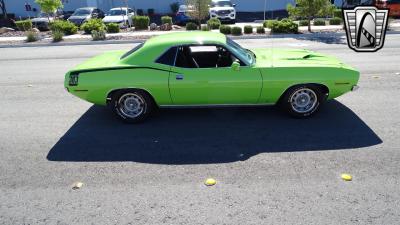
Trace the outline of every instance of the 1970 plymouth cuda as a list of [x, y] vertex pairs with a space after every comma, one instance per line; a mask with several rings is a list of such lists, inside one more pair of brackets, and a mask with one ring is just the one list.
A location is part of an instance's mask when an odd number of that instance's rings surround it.
[[314, 114], [325, 100], [333, 99], [345, 93], [356, 89], [359, 76], [359, 72], [333, 57], [306, 50], [284, 49], [245, 49], [224, 35], [212, 32], [184, 32], [161, 35], [150, 39], [127, 52], [119, 51], [108, 52], [88, 60], [70, 71], [65, 76], [65, 87], [71, 94], [95, 104], [111, 106], [117, 115], [126, 122], [139, 122], [146, 118], [155, 107], [173, 107], [182, 106], [187, 107], [261, 105], [277, 104], [290, 114], [296, 117], [308, 117]]

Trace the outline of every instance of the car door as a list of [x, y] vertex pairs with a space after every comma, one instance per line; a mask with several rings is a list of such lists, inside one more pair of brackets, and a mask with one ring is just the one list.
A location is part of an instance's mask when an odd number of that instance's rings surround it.
[[[209, 105], [232, 104], [253, 104], [258, 103], [262, 87], [262, 77], [260, 71], [239, 61], [237, 57], [222, 46], [214, 45], [204, 45], [200, 46], [179, 46], [174, 66], [172, 66], [169, 78], [169, 83], [170, 93], [173, 104], [180, 105]], [[233, 61], [242, 65], [236, 70], [231, 67]]]

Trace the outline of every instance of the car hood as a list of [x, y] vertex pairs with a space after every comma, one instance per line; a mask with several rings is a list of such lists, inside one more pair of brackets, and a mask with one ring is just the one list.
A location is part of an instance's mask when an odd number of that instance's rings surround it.
[[210, 10], [214, 10], [218, 11], [223, 10], [234, 10], [234, 8], [232, 7], [212, 7], [214, 8], [210, 8]]
[[73, 69], [74, 71], [85, 70], [95, 69], [104, 68], [108, 68], [118, 66], [120, 65], [120, 61], [121, 56], [127, 51], [119, 50], [117, 51], [110, 51], [94, 57], [80, 64]]
[[317, 66], [336, 67], [349, 67], [336, 58], [331, 56], [326, 55], [303, 49], [271, 49], [250, 49], [256, 56], [256, 67], [272, 67], [270, 66], [278, 67], [313, 67]]
[[87, 18], [90, 16], [71, 16], [67, 19], [74, 20], [82, 20]]
[[51, 21], [52, 21], [55, 19], [51, 17], [49, 18], [41, 17], [37, 18], [34, 18], [30, 21], [35, 22], [48, 22], [50, 18], [50, 22]]
[[103, 18], [103, 22], [120, 22], [128, 19], [128, 17], [126, 16], [119, 15], [115, 16], [107, 16]]

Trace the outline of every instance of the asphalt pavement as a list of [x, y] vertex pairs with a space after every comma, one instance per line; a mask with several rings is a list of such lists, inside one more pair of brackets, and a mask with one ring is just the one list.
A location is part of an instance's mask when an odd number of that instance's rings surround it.
[[[349, 49], [342, 38], [305, 40], [301, 38], [238, 40], [244, 47], [270, 47], [305, 48], [336, 56], [361, 71], [360, 89], [327, 103], [315, 117], [305, 120], [288, 118], [274, 107], [258, 108], [188, 109], [162, 109], [147, 122], [137, 125], [122, 124], [107, 108], [94, 106], [67, 93], [63, 87], [64, 73], [81, 62], [104, 51], [131, 48], [136, 44], [124, 44], [11, 48], [0, 48], [0, 224], [249, 224], [398, 224], [400, 220], [400, 134], [399, 104], [400, 88], [400, 35], [387, 35], [385, 47], [376, 53], [357, 53]], [[216, 186], [208, 187], [202, 183], [209, 177], [217, 179]], [[341, 173], [351, 173], [353, 181], [346, 182], [340, 179]], [[72, 184], [78, 181], [83, 183], [82, 189], [72, 190]]]

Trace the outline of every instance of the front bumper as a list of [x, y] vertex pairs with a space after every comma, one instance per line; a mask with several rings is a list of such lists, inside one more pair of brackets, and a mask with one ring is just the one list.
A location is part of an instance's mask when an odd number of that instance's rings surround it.
[[227, 14], [219, 14], [218, 12], [216, 13], [210, 13], [210, 17], [213, 18], [217, 18], [222, 21], [228, 21], [235, 20], [236, 18], [236, 14], [234, 12]]

